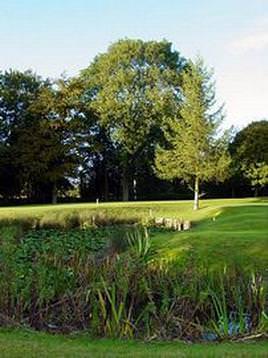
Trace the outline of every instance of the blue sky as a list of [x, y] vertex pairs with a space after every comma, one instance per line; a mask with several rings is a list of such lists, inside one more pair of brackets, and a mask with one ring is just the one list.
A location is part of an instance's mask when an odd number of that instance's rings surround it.
[[214, 67], [219, 100], [225, 102], [226, 114], [226, 126], [232, 125], [241, 128], [251, 121], [268, 117], [268, 0], [134, 0], [0, 0], [0, 42], [1, 46], [0, 69], [16, 68], [22, 70], [30, 68], [44, 76], [57, 77], [64, 71], [70, 75], [77, 74], [80, 69], [86, 67], [97, 53], [105, 51], [110, 43], [120, 38], [167, 39], [174, 43], [174, 47], [187, 57], [192, 57], [198, 54], [202, 55], [208, 65]]

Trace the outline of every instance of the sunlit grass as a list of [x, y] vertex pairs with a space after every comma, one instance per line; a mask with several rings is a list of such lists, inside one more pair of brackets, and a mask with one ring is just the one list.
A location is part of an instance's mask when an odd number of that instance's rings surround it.
[[183, 232], [159, 232], [154, 235], [154, 242], [158, 250], [159, 257], [173, 259], [177, 259], [187, 252], [191, 251], [195, 258], [200, 263], [208, 264], [209, 267], [217, 267], [220, 265], [237, 264], [250, 269], [255, 268], [266, 268], [268, 261], [268, 205], [254, 205], [247, 203], [247, 205], [232, 207], [223, 207], [210, 212], [210, 216], [205, 217], [194, 225], [191, 231]]

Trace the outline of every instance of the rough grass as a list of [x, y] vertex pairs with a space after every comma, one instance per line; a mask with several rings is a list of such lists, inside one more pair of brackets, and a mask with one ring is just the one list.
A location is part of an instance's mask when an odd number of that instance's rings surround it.
[[233, 343], [211, 344], [190, 344], [179, 342], [171, 342], [167, 343], [161, 342], [145, 343], [134, 341], [125, 341], [101, 339], [102, 340], [92, 340], [87, 336], [62, 336], [19, 330], [21, 331], [13, 330], [14, 331], [0, 330], [0, 349], [2, 358], [15, 358], [28, 357], [26, 358], [43, 357], [106, 357], [204, 357], [208, 358], [223, 357], [267, 357], [268, 346], [268, 342], [248, 343]]

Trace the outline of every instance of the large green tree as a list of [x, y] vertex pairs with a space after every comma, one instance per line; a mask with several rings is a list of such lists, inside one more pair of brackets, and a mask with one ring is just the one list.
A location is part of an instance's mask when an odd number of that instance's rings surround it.
[[171, 180], [176, 178], [184, 180], [194, 190], [194, 209], [199, 209], [199, 192], [200, 182], [214, 179], [218, 181], [225, 180], [230, 159], [226, 149], [226, 141], [219, 136], [219, 130], [223, 117], [222, 112], [222, 108], [216, 108], [215, 92], [214, 83], [211, 77], [211, 72], [206, 69], [202, 60], [198, 59], [195, 63], [190, 62], [182, 75], [182, 82], [181, 86], [182, 96], [182, 104], [180, 110], [176, 115], [167, 117], [165, 125], [165, 130], [166, 146], [157, 148], [155, 164], [157, 174], [162, 178]]
[[144, 153], [148, 147], [155, 145], [156, 133], [159, 128], [164, 117], [176, 112], [180, 97], [179, 93], [180, 73], [185, 64], [185, 60], [181, 58], [178, 52], [172, 49], [171, 43], [164, 41], [157, 42], [153, 41], [146, 42], [139, 40], [121, 40], [109, 47], [107, 52], [96, 57], [92, 64], [80, 74], [84, 82], [85, 88], [84, 100], [99, 119], [101, 125], [114, 143], [118, 151], [122, 178], [123, 200], [128, 200], [129, 194], [129, 183], [135, 171], [134, 165], [136, 159], [144, 160]]

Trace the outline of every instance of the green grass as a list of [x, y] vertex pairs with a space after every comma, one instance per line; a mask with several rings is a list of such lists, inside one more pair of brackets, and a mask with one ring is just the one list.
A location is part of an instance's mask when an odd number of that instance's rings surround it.
[[212, 267], [217, 267], [221, 265], [235, 264], [250, 268], [257, 268], [266, 269], [268, 261], [268, 205], [246, 204], [248, 205], [230, 206], [226, 206], [210, 212], [212, 215], [199, 221], [190, 231], [184, 232], [161, 232], [154, 235], [154, 241], [160, 257], [172, 259], [181, 257], [184, 253], [190, 250], [196, 258]]
[[268, 342], [248, 343], [233, 343], [211, 344], [190, 344], [179, 342], [172, 342], [166, 343], [162, 342], [146, 343], [135, 341], [103, 340], [92, 340], [87, 336], [63, 336], [19, 330], [8, 331], [3, 329], [0, 333], [0, 354], [2, 358], [19, 358], [23, 357], [27, 358], [44, 357], [73, 357], [77, 358], [84, 357], [207, 357], [267, 357], [268, 347]]

